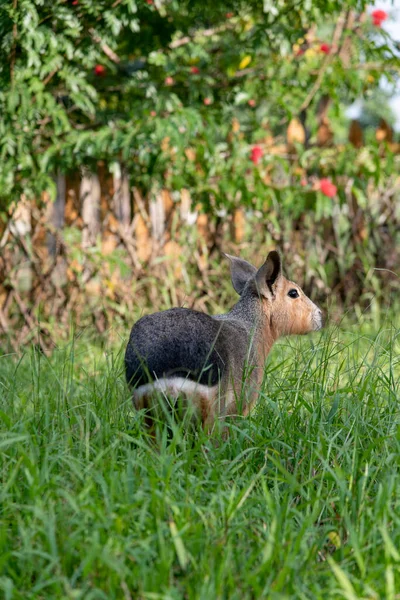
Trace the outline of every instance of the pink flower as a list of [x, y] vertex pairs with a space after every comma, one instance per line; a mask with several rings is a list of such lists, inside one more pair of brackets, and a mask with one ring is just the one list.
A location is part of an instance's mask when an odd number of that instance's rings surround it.
[[249, 101], [248, 99], [248, 105], [251, 107], [255, 107], [256, 105], [256, 101], [254, 99], [250, 99]]
[[212, 101], [212, 99], [208, 97], [205, 97], [203, 101], [204, 105], [209, 106], [207, 105], [211, 105]]
[[251, 151], [251, 153], [250, 160], [256, 165], [258, 164], [261, 159], [263, 155], [263, 151], [261, 147], [259, 146], [254, 146]]
[[376, 26], [380, 27], [384, 21], [388, 18], [388, 14], [386, 11], [379, 9], [375, 10], [371, 13], [371, 15], [373, 20], [373, 24]]
[[152, 110], [150, 113], [150, 115], [151, 117], [155, 117], [157, 115], [156, 111]]
[[200, 72], [199, 68], [195, 66], [192, 66], [191, 69], [191, 73], [194, 74], [199, 74]]
[[164, 81], [165, 85], [170, 86], [174, 85], [175, 81], [173, 77], [169, 76], [167, 76]]
[[304, 177], [300, 180], [300, 184], [302, 187], [306, 187], [308, 183], [306, 178]]
[[319, 188], [322, 193], [326, 196], [330, 198], [332, 198], [336, 195], [337, 191], [337, 187], [332, 183], [330, 179], [326, 178], [322, 178], [319, 182]]
[[97, 64], [94, 68], [94, 74], [97, 76], [101, 76], [105, 75], [106, 71], [106, 69], [103, 65]]
[[329, 44], [325, 43], [324, 43], [320, 45], [320, 51], [325, 54], [330, 54], [331, 48]]

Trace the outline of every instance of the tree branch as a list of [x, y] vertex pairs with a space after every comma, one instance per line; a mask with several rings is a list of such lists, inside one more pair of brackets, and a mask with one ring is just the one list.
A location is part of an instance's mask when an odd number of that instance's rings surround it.
[[344, 11], [339, 17], [337, 22], [333, 36], [331, 47], [331, 53], [327, 55], [318, 73], [316, 80], [309, 93], [303, 102], [298, 112], [300, 113], [308, 107], [314, 98], [320, 87], [323, 80], [323, 78], [328, 67], [332, 61], [334, 56], [338, 51], [338, 47], [341, 36], [343, 32], [346, 17]]
[[121, 61], [121, 60], [117, 54], [104, 42], [102, 40], [98, 34], [97, 34], [93, 28], [89, 28], [89, 32], [93, 40], [100, 45], [102, 50], [107, 57], [113, 62], [118, 65]]

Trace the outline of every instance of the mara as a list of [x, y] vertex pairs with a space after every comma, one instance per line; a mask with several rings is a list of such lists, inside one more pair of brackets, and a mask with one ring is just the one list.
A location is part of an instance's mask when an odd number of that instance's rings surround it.
[[126, 378], [133, 391], [133, 401], [137, 409], [154, 409], [156, 399], [162, 395], [170, 403], [180, 398], [200, 416], [204, 428], [209, 432], [216, 420], [239, 414], [246, 415], [257, 399], [264, 372], [265, 361], [275, 341], [282, 336], [294, 334], [304, 334], [321, 329], [323, 323], [322, 312], [304, 293], [299, 286], [283, 277], [280, 254], [272, 250], [263, 265], [257, 269], [245, 260], [227, 255], [230, 262], [232, 285], [241, 298], [228, 313], [214, 316], [186, 308], [176, 308], [144, 316], [134, 324], [126, 350], [125, 358]]

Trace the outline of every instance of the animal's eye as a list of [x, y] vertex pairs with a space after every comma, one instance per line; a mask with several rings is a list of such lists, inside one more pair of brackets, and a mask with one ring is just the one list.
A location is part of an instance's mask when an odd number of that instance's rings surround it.
[[294, 299], [299, 297], [299, 294], [297, 290], [296, 289], [292, 289], [288, 291], [288, 296]]

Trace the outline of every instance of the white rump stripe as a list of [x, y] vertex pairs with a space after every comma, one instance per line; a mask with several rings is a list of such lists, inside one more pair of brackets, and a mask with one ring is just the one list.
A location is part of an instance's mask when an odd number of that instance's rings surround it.
[[210, 387], [182, 377], [173, 377], [169, 378], [162, 378], [150, 383], [145, 384], [140, 386], [133, 391], [134, 400], [140, 400], [144, 397], [158, 392], [175, 397], [183, 394], [187, 396], [200, 396], [205, 399], [210, 401], [214, 399], [218, 388], [218, 384], [214, 386]]

